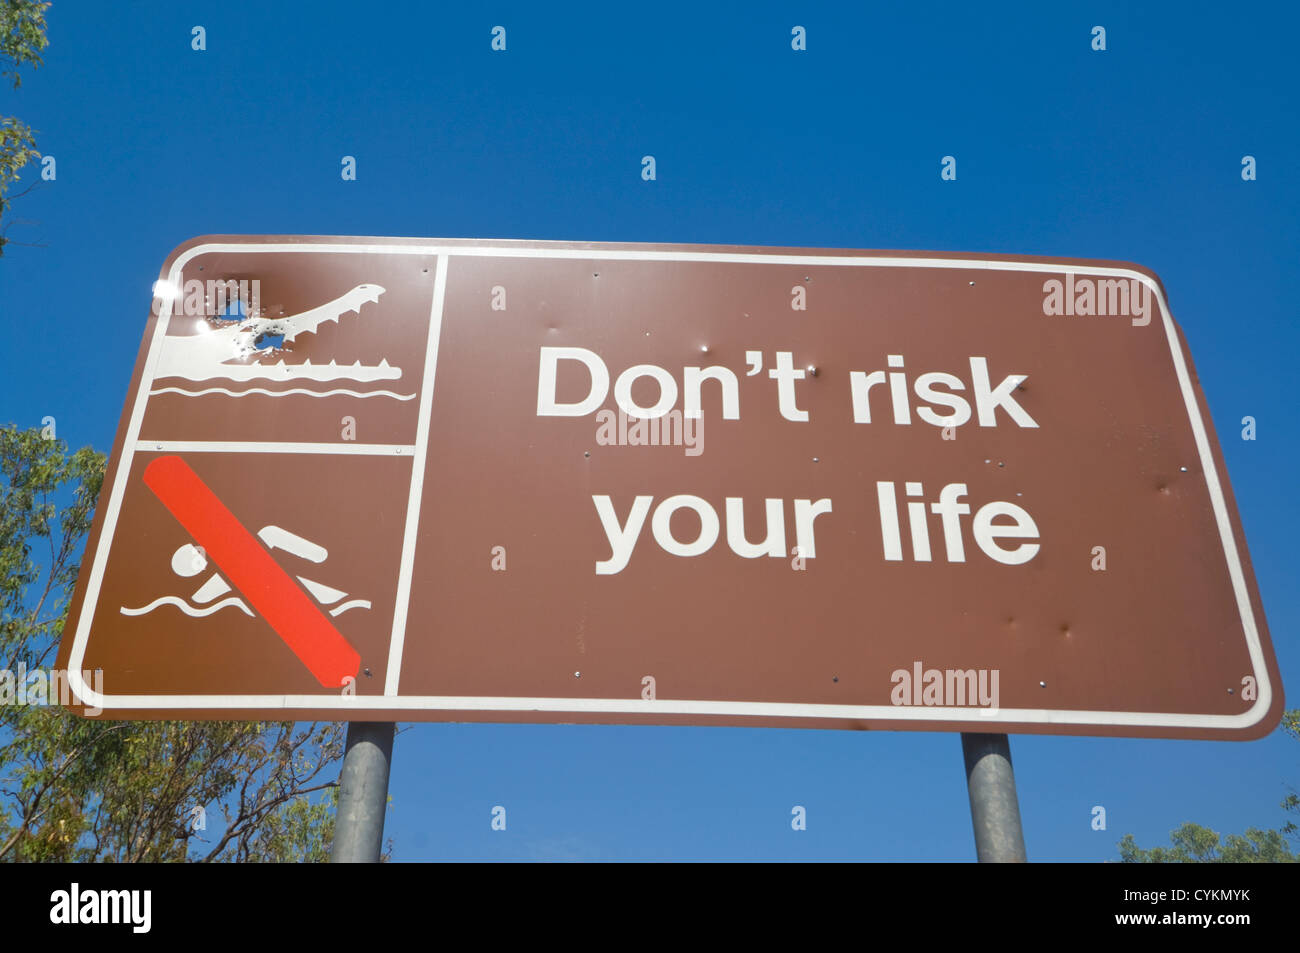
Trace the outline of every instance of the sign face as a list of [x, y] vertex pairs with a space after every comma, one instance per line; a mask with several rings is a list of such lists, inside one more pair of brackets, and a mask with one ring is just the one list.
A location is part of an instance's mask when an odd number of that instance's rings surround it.
[[1280, 721], [1283, 693], [1225, 468], [1189, 356], [1154, 274], [1126, 263], [973, 255], [555, 242], [210, 236], [181, 245], [164, 264], [58, 659], [86, 716], [712, 724], [1228, 738], [1260, 738]]

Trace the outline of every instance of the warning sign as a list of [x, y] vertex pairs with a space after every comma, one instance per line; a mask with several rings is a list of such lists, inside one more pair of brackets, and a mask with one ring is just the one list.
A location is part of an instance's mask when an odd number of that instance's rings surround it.
[[1282, 690], [1227, 476], [1189, 357], [1156, 277], [1124, 262], [701, 246], [284, 237], [209, 237], [183, 244], [164, 265], [63, 642], [59, 663], [71, 672], [103, 670], [95, 687], [69, 676], [88, 714], [104, 717], [212, 717], [723, 724], [1245, 738], [1262, 736], [1281, 718]]

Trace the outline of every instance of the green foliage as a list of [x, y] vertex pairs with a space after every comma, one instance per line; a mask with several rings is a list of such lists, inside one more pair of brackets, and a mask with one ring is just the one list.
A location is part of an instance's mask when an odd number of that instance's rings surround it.
[[[1300, 709], [1296, 709], [1284, 713], [1282, 724], [1283, 730], [1294, 738], [1300, 741]], [[1281, 803], [1282, 807], [1289, 813], [1300, 817], [1300, 795], [1293, 789]], [[1281, 829], [1281, 833], [1294, 840], [1300, 832], [1300, 828], [1295, 821], [1288, 821]]]
[[[1192, 823], [1186, 823], [1171, 833], [1171, 846], [1145, 849], [1138, 846], [1132, 834], [1126, 834], [1118, 845], [1122, 863], [1300, 863], [1300, 856], [1293, 852], [1287, 841], [1298, 833], [1297, 823], [1290, 821], [1278, 830], [1247, 829], [1243, 835], [1229, 835], [1223, 841], [1217, 831]], [[1294, 738], [1300, 739], [1300, 709], [1285, 712], [1282, 728]], [[1293, 791], [1280, 804], [1286, 811], [1300, 816], [1300, 797]]]
[[1127, 863], [1264, 863], [1297, 862], [1300, 858], [1291, 851], [1282, 833], [1275, 830], [1266, 831], [1250, 827], [1243, 835], [1229, 835], [1223, 842], [1216, 831], [1188, 822], [1171, 833], [1171, 847], [1140, 848], [1131, 834], [1126, 834], [1119, 844], [1121, 860]]
[[[10, 186], [21, 178], [19, 172], [29, 161], [40, 158], [40, 153], [36, 150], [34, 137], [31, 129], [24, 123], [12, 117], [0, 117], [0, 220], [2, 222], [12, 200], [6, 196]], [[0, 254], [3, 254], [3, 249], [7, 239], [0, 233]]]
[[[15, 89], [21, 86], [20, 68], [24, 66], [39, 67], [42, 62], [41, 54], [47, 46], [45, 12], [50, 4], [36, 0], [0, 0], [0, 79], [10, 80]], [[39, 158], [32, 129], [16, 118], [0, 116], [0, 222], [4, 219], [12, 199], [6, 197], [10, 186], [20, 178], [19, 172], [29, 161]], [[0, 232], [0, 256], [7, 239]]]
[[[81, 718], [51, 703], [0, 706], [0, 861], [93, 862], [246, 860], [304, 862], [326, 860], [333, 835], [335, 776], [344, 741], [342, 724], [135, 721], [109, 722]], [[104, 456], [86, 447], [69, 455], [63, 442], [11, 426], [0, 427], [0, 666], [12, 673], [21, 661], [29, 672], [53, 664], [77, 572], [80, 551], [104, 477]]]
[[[77, 570], [76, 557], [81, 541], [89, 529], [104, 470], [104, 456], [86, 447], [68, 456], [63, 442], [46, 438], [40, 429], [22, 430], [9, 426], [0, 428], [0, 526], [0, 661], [12, 670], [19, 651], [40, 647], [45, 650], [28, 664], [33, 668], [44, 664], [61, 627], [61, 619]], [[43, 574], [33, 557], [33, 544], [42, 540], [48, 542], [49, 562]], [[72, 488], [71, 496], [59, 514], [54, 498], [65, 485]], [[39, 596], [31, 603], [29, 589], [39, 585]]]
[[47, 46], [45, 13], [51, 3], [41, 0], [0, 0], [0, 78], [12, 80], [13, 89], [21, 86], [19, 68], [25, 65], [39, 67], [42, 63], [41, 54]]

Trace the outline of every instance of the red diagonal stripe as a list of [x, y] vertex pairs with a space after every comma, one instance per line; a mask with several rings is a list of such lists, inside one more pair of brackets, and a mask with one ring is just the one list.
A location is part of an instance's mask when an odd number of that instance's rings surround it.
[[144, 481], [243, 596], [326, 688], [338, 688], [356, 676], [360, 662], [359, 655], [315, 604], [189, 466], [178, 456], [162, 456], [151, 462], [144, 471]]

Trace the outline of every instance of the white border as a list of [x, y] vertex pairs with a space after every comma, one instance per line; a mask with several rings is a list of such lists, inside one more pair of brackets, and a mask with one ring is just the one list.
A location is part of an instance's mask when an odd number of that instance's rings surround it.
[[[198, 710], [280, 709], [388, 711], [471, 711], [689, 715], [968, 723], [984, 725], [1019, 724], [1247, 730], [1265, 717], [1272, 703], [1272, 688], [1241, 563], [1208, 438], [1167, 303], [1158, 285], [1147, 275], [1125, 268], [1090, 267], [1064, 263], [893, 257], [732, 253], [502, 246], [448, 246], [437, 244], [211, 243], [195, 246], [178, 256], [168, 276], [175, 285], [185, 264], [198, 255], [219, 252], [406, 254], [436, 256], [438, 263], [417, 443], [414, 448], [307, 444], [170, 444], [177, 449], [321, 453], [414, 452], [415, 457], [388, 671], [384, 696], [297, 695], [102, 695], [82, 679], [82, 665], [108, 556], [133, 459], [161, 345], [171, 313], [171, 303], [164, 303], [149, 348], [122, 452], [107, 499], [107, 511], [94, 557], [67, 667], [70, 686], [80, 703], [105, 710], [193, 709]], [[1101, 276], [1139, 280], [1159, 302], [1164, 329], [1206, 480], [1258, 688], [1255, 705], [1238, 715], [902, 706], [867, 706], [665, 699], [533, 698], [470, 696], [399, 696], [397, 691], [428, 434], [435, 366], [449, 261], [454, 256], [741, 263], [791, 265], [973, 269]]]

